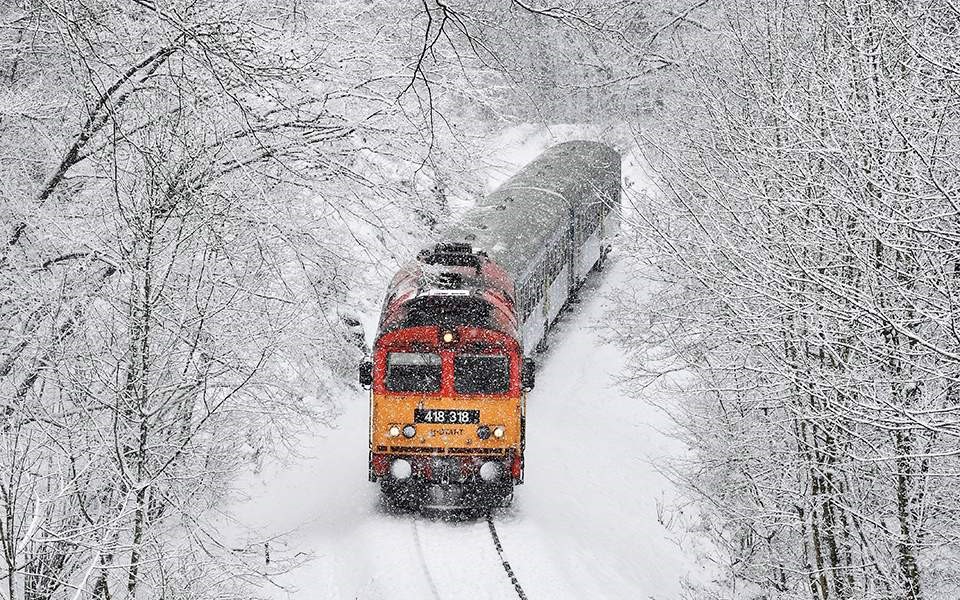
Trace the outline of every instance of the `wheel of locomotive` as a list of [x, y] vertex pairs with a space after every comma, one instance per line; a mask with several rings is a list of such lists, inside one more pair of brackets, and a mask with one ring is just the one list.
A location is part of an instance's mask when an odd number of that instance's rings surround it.
[[381, 487], [379, 499], [381, 507], [387, 512], [392, 513], [398, 513], [407, 511], [402, 502], [400, 497], [393, 492], [385, 489]]
[[506, 480], [492, 488], [489, 488], [474, 499], [475, 505], [478, 509], [488, 513], [499, 508], [508, 508], [512, 503], [514, 495], [515, 486], [512, 480]]
[[380, 498], [382, 506], [389, 512], [395, 512], [395, 513], [416, 511], [420, 509], [421, 503], [421, 498], [409, 488], [402, 486], [397, 486], [389, 485], [386, 481], [382, 481], [380, 488]]

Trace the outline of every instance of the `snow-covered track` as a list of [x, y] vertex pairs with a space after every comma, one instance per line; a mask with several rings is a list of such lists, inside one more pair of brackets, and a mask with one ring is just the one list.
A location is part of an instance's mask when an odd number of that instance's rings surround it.
[[488, 513], [486, 519], [491, 536], [503, 567], [520, 600], [528, 600], [509, 562], [506, 557], [497, 531], [492, 516]]
[[[493, 516], [488, 514], [481, 518], [477, 513], [463, 514], [450, 513], [439, 518], [425, 517], [421, 514], [413, 514], [410, 523], [414, 546], [410, 551], [411, 567], [419, 566], [417, 577], [422, 579], [414, 586], [420, 590], [420, 597], [441, 600], [452, 597], [462, 597], [463, 582], [462, 577], [472, 578], [475, 586], [485, 591], [486, 595], [481, 592], [475, 597], [501, 600], [513, 596], [508, 590], [510, 586], [519, 600], [527, 600], [527, 596], [505, 553]], [[469, 575], [458, 569], [466, 558], [473, 567]], [[490, 552], [491, 541], [495, 553]], [[450, 590], [455, 590], [454, 595], [450, 596]]]
[[421, 566], [425, 574], [426, 579], [434, 600], [442, 600], [426, 559], [424, 550], [420, 535], [416, 517], [411, 522], [418, 558]]

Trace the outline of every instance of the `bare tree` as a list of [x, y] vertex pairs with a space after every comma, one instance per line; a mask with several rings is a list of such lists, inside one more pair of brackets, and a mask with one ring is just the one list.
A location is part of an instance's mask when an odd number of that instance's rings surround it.
[[[208, 512], [218, 507], [236, 472], [290, 433], [307, 416], [323, 418], [332, 380], [351, 368], [360, 351], [342, 332], [339, 310], [364, 258], [348, 223], [384, 223], [383, 206], [410, 215], [411, 190], [402, 182], [427, 161], [420, 145], [423, 119], [397, 102], [413, 47], [402, 37], [380, 36], [385, 16], [359, 27], [369, 7], [330, 3], [263, 6], [256, 2], [120, 3], [105, 0], [81, 3], [24, 3], [0, 13], [4, 49], [0, 62], [4, 82], [0, 102], [2, 246], [0, 250], [0, 391], [3, 419], [0, 500], [4, 595], [9, 598], [213, 597], [232, 587], [239, 594], [285, 564], [281, 557], [251, 565], [220, 545]], [[445, 166], [443, 153], [435, 152], [434, 164]]]
[[705, 522], [725, 560], [729, 586], [740, 597], [809, 598], [919, 598], [956, 593], [956, 495], [957, 377], [956, 293], [957, 221], [954, 109], [955, 41], [949, 33], [958, 16], [949, 4], [788, 3], [729, 4], [710, 13], [709, 34], [685, 39], [682, 72], [690, 81], [663, 130], [648, 138], [659, 147], [663, 195], [642, 210], [640, 253], [652, 257], [661, 290], [631, 325], [639, 358], [659, 350], [660, 363], [648, 362], [641, 379], [674, 369], [686, 370], [684, 401], [674, 414], [697, 458], [681, 475], [690, 492], [700, 498]]

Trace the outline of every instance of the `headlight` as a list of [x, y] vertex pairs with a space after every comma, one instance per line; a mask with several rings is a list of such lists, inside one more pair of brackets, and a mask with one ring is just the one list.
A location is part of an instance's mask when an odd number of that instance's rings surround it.
[[495, 438], [499, 439], [504, 437], [505, 433], [505, 428], [502, 426], [496, 426], [493, 430], [493, 434]]
[[489, 438], [491, 434], [490, 426], [482, 425], [477, 428], [477, 434], [480, 439], [485, 440]]
[[500, 478], [502, 469], [499, 463], [491, 461], [487, 461], [482, 464], [479, 471], [480, 476], [484, 481], [491, 482]]
[[412, 466], [409, 461], [401, 458], [398, 458], [393, 461], [390, 466], [390, 473], [395, 479], [402, 480], [408, 479], [412, 474]]
[[395, 438], [399, 436], [401, 432], [400, 427], [396, 425], [390, 425], [387, 431], [387, 436], [391, 438]]
[[407, 438], [413, 438], [416, 434], [416, 428], [412, 424], [408, 424], [404, 426], [402, 431], [404, 436]]

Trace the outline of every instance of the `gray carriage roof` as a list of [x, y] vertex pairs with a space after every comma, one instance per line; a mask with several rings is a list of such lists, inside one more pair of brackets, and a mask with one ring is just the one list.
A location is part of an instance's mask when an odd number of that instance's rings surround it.
[[457, 223], [441, 229], [440, 236], [444, 241], [469, 242], [475, 250], [484, 250], [518, 282], [539, 252], [544, 249], [562, 221], [568, 220], [570, 207], [582, 210], [596, 195], [584, 193], [610, 177], [619, 179], [620, 156], [613, 148], [597, 142], [585, 141], [571, 141], [552, 146], [493, 192], [480, 200]]

